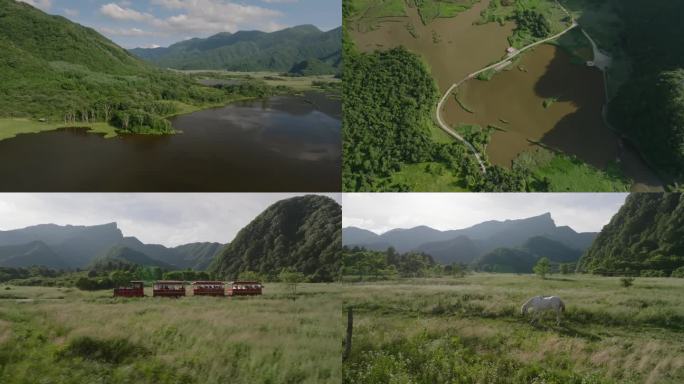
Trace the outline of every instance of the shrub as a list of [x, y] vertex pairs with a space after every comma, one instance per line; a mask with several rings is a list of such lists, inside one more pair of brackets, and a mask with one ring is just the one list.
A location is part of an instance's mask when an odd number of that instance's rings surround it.
[[76, 281], [75, 285], [78, 289], [83, 290], [94, 290], [109, 289], [114, 288], [115, 284], [112, 280], [108, 278], [98, 279], [94, 279], [85, 277], [81, 277]]
[[684, 278], [684, 266], [683, 266], [676, 269], [671, 273], [671, 277], [678, 278]]
[[665, 277], [666, 275], [664, 271], [660, 270], [643, 270], [640, 272], [640, 276], [645, 277]]
[[622, 277], [620, 280], [621, 284], [625, 287], [629, 287], [633, 285], [634, 278], [632, 277]]
[[91, 360], [114, 364], [119, 364], [139, 356], [147, 355], [149, 351], [143, 347], [132, 343], [123, 338], [119, 338], [107, 340], [103, 339], [98, 339], [86, 336], [82, 336], [74, 339], [59, 353], [59, 357], [74, 358], [81, 358], [87, 360]]

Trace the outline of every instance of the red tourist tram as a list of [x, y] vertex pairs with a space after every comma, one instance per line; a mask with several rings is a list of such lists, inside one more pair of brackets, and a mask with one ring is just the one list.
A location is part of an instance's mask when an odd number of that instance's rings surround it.
[[114, 288], [114, 297], [144, 297], [144, 281], [131, 281], [129, 285], [130, 286]]
[[153, 297], [170, 297], [177, 298], [186, 295], [185, 286], [185, 281], [159, 280], [161, 281], [155, 281], [153, 288]]
[[231, 286], [228, 288], [227, 293], [228, 296], [246, 296], [261, 295], [263, 286], [260, 282], [252, 281], [236, 281], [231, 283]]
[[196, 281], [192, 283], [193, 289], [193, 295], [198, 296], [225, 296], [225, 283], [221, 281]]

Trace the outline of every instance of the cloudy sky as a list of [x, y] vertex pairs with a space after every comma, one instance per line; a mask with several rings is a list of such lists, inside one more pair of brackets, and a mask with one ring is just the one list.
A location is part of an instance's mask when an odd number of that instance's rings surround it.
[[[238, 231], [274, 202], [301, 194], [251, 193], [206, 194], [20, 194], [0, 194], [0, 230], [16, 229], [38, 224], [53, 223], [63, 225], [93, 225], [117, 222], [124, 236], [134, 236], [146, 243], [154, 243], [171, 246], [200, 241], [212, 241], [224, 243], [231, 241]], [[341, 201], [340, 194], [325, 194], [337, 201]]]
[[124, 48], [165, 46], [194, 37], [207, 37], [220, 32], [235, 32], [239, 30], [253, 30], [272, 31], [303, 24], [313, 24], [325, 31], [341, 26], [341, 0], [19, 0], [35, 6], [51, 14], [61, 15], [80, 24], [94, 28]]
[[379, 234], [394, 228], [409, 228], [421, 225], [425, 225], [441, 230], [460, 229], [489, 220], [501, 220], [526, 218], [549, 212], [557, 225], [567, 225], [579, 232], [598, 231], [605, 225], [624, 203], [627, 194], [611, 193], [543, 193], [539, 194], [525, 193], [516, 194], [458, 193], [419, 193], [345, 194], [343, 198], [343, 226], [354, 226], [370, 230]]

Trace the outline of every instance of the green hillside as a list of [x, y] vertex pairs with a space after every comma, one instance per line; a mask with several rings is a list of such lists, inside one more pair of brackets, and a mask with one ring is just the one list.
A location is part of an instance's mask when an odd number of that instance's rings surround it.
[[569, 264], [574, 265], [582, 255], [582, 251], [570, 247], [558, 241], [550, 239], [545, 236], [534, 236], [527, 240], [522, 246], [515, 248], [500, 248], [479, 257], [472, 263], [473, 268], [477, 270], [491, 272], [520, 273], [531, 273], [533, 267], [541, 257], [546, 257], [553, 265], [564, 264]]
[[170, 133], [174, 131], [165, 117], [189, 108], [186, 104], [196, 107], [230, 101], [241, 96], [229, 91], [198, 85], [193, 78], [158, 69], [136, 58], [92, 29], [84, 27], [59, 16], [51, 16], [24, 3], [11, 0], [0, 0], [0, 85], [0, 118], [25, 118], [44, 119], [49, 123], [63, 123], [67, 125], [90, 126], [97, 122], [104, 122], [122, 131], [137, 133]]
[[[206, 270], [210, 265], [219, 252], [223, 249], [224, 245], [219, 243], [205, 242], [194, 243], [186, 244], [173, 248], [176, 254], [180, 256], [173, 264], [181, 268], [191, 268], [195, 270]], [[166, 262], [172, 262], [167, 260]]]
[[55, 269], [65, 269], [70, 268], [68, 264], [54, 252], [44, 243], [40, 241], [33, 241], [27, 244], [0, 246], [0, 267], [7, 267], [12, 268], [34, 266], [43, 266]]
[[332, 281], [341, 266], [341, 206], [328, 197], [311, 195], [279, 201], [268, 208], [238, 233], [234, 240], [217, 256], [209, 270], [222, 278], [233, 279], [242, 271], [252, 271], [275, 277], [283, 268], [293, 268], [303, 273], [313, 282]]
[[161, 261], [153, 259], [142, 253], [126, 247], [120, 246], [116, 246], [111, 249], [104, 255], [96, 259], [90, 264], [89, 269], [100, 272], [104, 272], [120, 270], [135, 270], [138, 266], [149, 267], [158, 267], [169, 270], [174, 269], [171, 265]]
[[632, 274], [639, 273], [643, 275], [652, 274], [670, 276], [675, 269], [684, 267], [684, 199], [680, 193], [638, 193], [630, 195], [622, 208], [603, 229], [592, 245], [580, 260], [579, 269], [584, 272], [615, 274]]
[[137, 56], [161, 67], [189, 70], [207, 69], [237, 71], [265, 71], [303, 73], [302, 67], [311, 67], [306, 73], [317, 74], [335, 74], [341, 63], [341, 27], [324, 33], [313, 25], [303, 25], [269, 33], [257, 31], [241, 31], [234, 34], [223, 32], [205, 39], [195, 38], [174, 44], [167, 48], [157, 48], [151, 49], [137, 48], [129, 51]]

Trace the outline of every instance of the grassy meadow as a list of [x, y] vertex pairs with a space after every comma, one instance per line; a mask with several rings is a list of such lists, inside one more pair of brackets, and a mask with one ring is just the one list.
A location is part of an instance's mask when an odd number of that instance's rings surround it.
[[339, 284], [303, 284], [299, 286], [297, 300], [292, 300], [287, 285], [269, 282], [260, 297], [238, 298], [187, 297], [179, 299], [153, 298], [150, 288], [146, 288], [146, 298], [112, 298], [112, 290], [89, 292], [63, 288], [0, 286], [0, 382], [5, 384], [34, 383], [283, 383], [339, 383], [341, 379], [341, 352], [340, 337], [343, 333], [340, 313]]
[[[619, 278], [578, 275], [554, 275], [544, 280], [533, 275], [477, 274], [461, 277], [406, 279], [344, 285], [345, 305], [354, 307], [354, 333], [351, 353], [343, 366], [345, 383], [628, 383], [684, 383], [684, 279], [664, 278], [637, 278], [631, 287], [623, 287]], [[567, 308], [561, 326], [556, 326], [554, 313], [548, 313], [537, 326], [520, 316], [520, 307], [525, 300], [535, 295], [558, 295], [564, 300]]]

